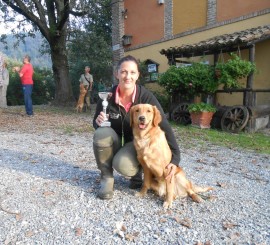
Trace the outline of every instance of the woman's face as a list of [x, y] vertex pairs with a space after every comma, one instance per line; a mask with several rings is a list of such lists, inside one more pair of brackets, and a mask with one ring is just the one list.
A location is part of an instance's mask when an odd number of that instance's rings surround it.
[[134, 87], [139, 76], [139, 73], [138, 68], [136, 63], [132, 61], [127, 61], [123, 62], [117, 72], [116, 77], [119, 81], [119, 84], [120, 88], [125, 89], [127, 89], [134, 88]]

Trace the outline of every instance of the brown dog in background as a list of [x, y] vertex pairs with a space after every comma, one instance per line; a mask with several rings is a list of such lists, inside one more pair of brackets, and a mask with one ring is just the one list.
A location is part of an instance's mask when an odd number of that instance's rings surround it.
[[189, 196], [196, 202], [201, 202], [202, 198], [197, 193], [214, 189], [210, 187], [200, 187], [193, 185], [190, 181], [186, 179], [184, 171], [181, 167], [177, 167], [175, 174], [170, 181], [165, 179], [168, 173], [166, 166], [170, 163], [172, 155], [171, 151], [166, 139], [165, 134], [158, 125], [161, 121], [161, 115], [157, 107], [149, 104], [139, 104], [132, 107], [130, 113], [130, 121], [133, 131], [134, 139], [134, 143], [137, 153], [137, 157], [144, 170], [144, 179], [143, 186], [140, 192], [135, 195], [143, 198], [149, 189], [153, 189], [159, 196], [165, 196], [165, 200], [163, 206], [166, 209], [172, 207], [173, 200], [179, 197]]
[[84, 104], [84, 99], [87, 92], [87, 90], [82, 83], [81, 85], [80, 83], [80, 93], [76, 108], [77, 112], [82, 112], [82, 111]]

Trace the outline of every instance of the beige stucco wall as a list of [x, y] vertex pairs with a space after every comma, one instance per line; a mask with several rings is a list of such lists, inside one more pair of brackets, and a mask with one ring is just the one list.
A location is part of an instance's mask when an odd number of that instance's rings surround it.
[[[255, 79], [254, 88], [257, 89], [267, 88], [270, 89], [270, 40], [259, 43], [259, 44], [256, 45], [256, 55], [255, 53], [256, 64], [258, 68], [258, 71], [256, 75], [255, 74]], [[257, 101], [258, 105], [262, 104], [266, 104], [270, 105], [270, 94], [269, 92], [267, 93], [260, 93], [259, 96], [257, 92]]]
[[[263, 25], [269, 24], [270, 14], [267, 14], [237, 22], [221, 26], [211, 29], [203, 31], [172, 40], [153, 45], [152, 45], [124, 53], [133, 55], [142, 61], [147, 59], [151, 59], [155, 61], [160, 64], [159, 68], [159, 72], [165, 72], [168, 68], [168, 62], [165, 56], [160, 54], [160, 50], [170, 48], [168, 47], [180, 46], [183, 44], [187, 44], [196, 43], [200, 41], [208, 39], [219, 35], [241, 31], [245, 29], [249, 29], [253, 27], [257, 27]], [[254, 84], [254, 88], [261, 88], [265, 87], [270, 88], [270, 71], [269, 67], [270, 61], [270, 40], [264, 42], [257, 45], [256, 50], [256, 62], [258, 67], [261, 67], [261, 72], [255, 75]], [[227, 94], [218, 94], [218, 103], [225, 105], [233, 105], [242, 104], [243, 100], [242, 93], [236, 93], [231, 95]], [[269, 99], [269, 93], [260, 93], [257, 100], [259, 104], [264, 104], [266, 103], [270, 104]], [[241, 53], [244, 57], [248, 57], [247, 51], [242, 51]], [[213, 56], [208, 58], [211, 64], [213, 61]], [[244, 84], [247, 81], [243, 81]]]

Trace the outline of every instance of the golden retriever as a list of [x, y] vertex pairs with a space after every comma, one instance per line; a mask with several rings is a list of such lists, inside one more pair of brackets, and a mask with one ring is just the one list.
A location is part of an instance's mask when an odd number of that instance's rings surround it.
[[163, 206], [166, 209], [172, 207], [173, 200], [178, 197], [190, 196], [195, 202], [201, 202], [202, 198], [197, 193], [214, 189], [210, 187], [199, 187], [194, 185], [185, 177], [185, 173], [181, 167], [177, 167], [174, 177], [172, 177], [171, 181], [165, 179], [168, 173], [166, 166], [171, 162], [172, 153], [166, 139], [165, 134], [158, 125], [161, 121], [161, 115], [157, 107], [149, 104], [139, 104], [132, 107], [130, 113], [130, 121], [134, 137], [134, 143], [136, 150], [138, 159], [144, 170], [144, 177], [143, 186], [140, 192], [136, 194], [136, 196], [143, 197], [147, 192], [150, 189], [154, 190], [159, 196], [165, 196], [165, 200]]
[[80, 93], [76, 108], [77, 112], [82, 112], [82, 110], [84, 106], [84, 99], [87, 92], [87, 90], [82, 83], [81, 85], [80, 83]]

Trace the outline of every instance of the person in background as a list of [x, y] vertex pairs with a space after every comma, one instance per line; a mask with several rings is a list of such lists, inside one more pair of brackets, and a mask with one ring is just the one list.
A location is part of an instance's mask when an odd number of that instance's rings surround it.
[[[97, 195], [101, 199], [109, 199], [113, 197], [114, 178], [113, 169], [125, 176], [131, 177], [130, 181], [129, 188], [134, 189], [142, 187], [142, 168], [137, 160], [137, 156], [133, 141], [133, 136], [132, 129], [130, 125], [130, 108], [134, 105], [142, 103], [146, 103], [157, 106], [162, 116], [162, 121], [159, 125], [165, 133], [167, 140], [172, 152], [172, 156], [171, 163], [167, 165], [169, 175], [165, 178], [171, 179], [175, 172], [176, 168], [180, 161], [180, 150], [171, 127], [163, 111], [161, 106], [155, 96], [143, 86], [136, 84], [139, 74], [139, 66], [137, 60], [132, 56], [126, 56], [119, 61], [117, 68], [116, 74], [119, 84], [113, 87], [108, 101], [107, 116], [103, 111], [102, 102], [101, 98], [97, 103], [96, 110], [93, 120], [93, 125], [95, 129], [93, 140], [93, 148], [96, 161], [101, 174], [100, 188]], [[107, 117], [110, 122], [112, 127], [101, 127], [102, 121], [103, 123]]]
[[2, 74], [0, 81], [1, 79], [0, 90], [0, 107], [3, 108], [7, 108], [7, 101], [6, 97], [7, 93], [7, 89], [9, 82], [9, 72], [7, 68], [7, 64], [4, 60], [2, 67]]
[[102, 79], [100, 79], [98, 85], [98, 92], [102, 92], [106, 91], [106, 89], [105, 84], [104, 84]]
[[24, 97], [25, 106], [26, 114], [29, 116], [33, 116], [32, 96], [33, 86], [34, 83], [33, 78], [34, 70], [32, 64], [30, 63], [31, 59], [29, 55], [25, 55], [23, 59], [23, 64], [22, 68], [18, 67], [14, 67], [14, 69], [19, 75], [21, 80]]
[[93, 84], [93, 77], [90, 73], [90, 68], [89, 66], [85, 66], [85, 73], [81, 75], [79, 80], [80, 84], [83, 84], [85, 88], [86, 90], [87, 88], [87, 93], [85, 97], [85, 101], [87, 105], [87, 108], [90, 109], [90, 95], [92, 90]]

